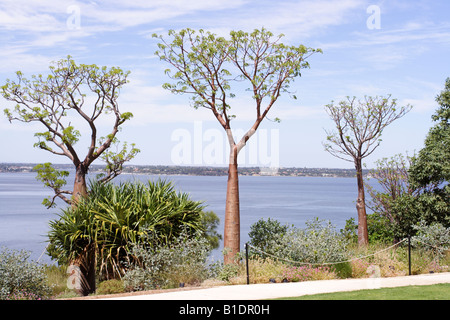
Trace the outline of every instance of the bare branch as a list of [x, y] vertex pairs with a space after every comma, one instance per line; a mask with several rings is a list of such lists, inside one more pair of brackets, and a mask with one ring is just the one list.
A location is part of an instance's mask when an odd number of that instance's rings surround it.
[[362, 159], [372, 154], [379, 145], [382, 132], [384, 128], [394, 121], [400, 118], [412, 109], [409, 105], [397, 109], [396, 100], [388, 98], [380, 97], [366, 97], [363, 101], [348, 97], [346, 101], [341, 101], [338, 105], [330, 104], [326, 106], [326, 111], [335, 124], [337, 132], [327, 132], [327, 139], [326, 150], [335, 156], [340, 155], [346, 155], [347, 157], [338, 157], [350, 161], [358, 159]]

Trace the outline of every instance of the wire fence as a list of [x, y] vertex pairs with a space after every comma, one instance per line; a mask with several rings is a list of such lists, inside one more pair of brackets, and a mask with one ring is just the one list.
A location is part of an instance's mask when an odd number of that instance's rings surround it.
[[332, 265], [344, 263], [349, 262], [360, 259], [364, 259], [377, 254], [388, 250], [399, 245], [404, 242], [408, 240], [408, 238], [406, 238], [391, 246], [378, 251], [372, 254], [367, 255], [365, 256], [357, 257], [347, 260], [340, 261], [334, 262], [329, 262], [317, 263], [305, 262], [295, 261], [287, 259], [280, 258], [280, 257], [263, 251], [249, 244], [247, 244], [247, 246], [260, 253], [269, 256], [278, 260], [298, 265]]
[[[296, 261], [289, 259], [283, 258], [274, 254], [264, 251], [248, 243], [245, 244], [246, 265], [247, 279], [247, 284], [249, 284], [249, 249], [260, 254], [264, 257], [269, 257], [278, 261], [279, 261], [294, 265], [307, 265], [314, 266], [318, 265], [323, 266], [329, 266], [336, 265], [369, 258], [381, 253], [392, 249], [399, 246], [404, 242], [408, 242], [408, 274], [411, 275], [412, 274], [411, 269], [412, 260], [411, 258], [412, 254], [411, 249], [412, 248], [411, 237], [407, 237], [396, 243], [388, 247], [382, 249], [370, 254], [361, 256], [357, 256], [353, 258], [347, 260], [328, 262], [316, 262]], [[432, 248], [436, 252], [442, 252], [449, 251], [450, 249], [448, 246], [438, 246], [429, 244], [414, 238], [414, 242], [423, 244], [424, 246]]]

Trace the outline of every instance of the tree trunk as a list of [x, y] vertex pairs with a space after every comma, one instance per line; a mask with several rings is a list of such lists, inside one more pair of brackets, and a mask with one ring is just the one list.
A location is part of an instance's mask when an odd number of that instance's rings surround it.
[[75, 205], [79, 198], [87, 195], [87, 188], [86, 179], [87, 169], [82, 162], [76, 166], [76, 168], [75, 179], [72, 197], [72, 201], [73, 205]]
[[368, 245], [368, 237], [367, 220], [365, 200], [365, 195], [361, 159], [356, 159], [355, 164], [357, 179], [358, 195], [356, 203], [356, 207], [358, 215], [358, 242], [359, 246], [364, 246]]
[[84, 263], [80, 267], [81, 273], [83, 278], [82, 287], [82, 293], [84, 297], [92, 293], [95, 293], [96, 289], [96, 284], [95, 280], [96, 276], [96, 263], [95, 244], [90, 244], [85, 255]]
[[239, 194], [238, 168], [237, 161], [238, 150], [236, 146], [230, 146], [230, 159], [228, 177], [226, 199], [225, 216], [224, 239], [224, 247], [225, 251], [224, 260], [224, 264], [234, 263], [236, 255], [240, 250], [240, 217]]
[[86, 296], [96, 291], [96, 259], [95, 244], [89, 244], [75, 261], [72, 261], [71, 265], [79, 269], [79, 271], [71, 275], [72, 279], [76, 277], [75, 282], [78, 284], [72, 288], [76, 290], [77, 293], [83, 296]]
[[[96, 262], [95, 249], [95, 245], [89, 244], [85, 249], [85, 251], [80, 258], [78, 265], [80, 269], [80, 279], [79, 279], [81, 286], [80, 292], [84, 297], [91, 293], [94, 293], [96, 289], [95, 282]], [[76, 207], [78, 200], [82, 197], [87, 196], [87, 186], [86, 181], [87, 167], [83, 163], [79, 163], [76, 167], [75, 179], [72, 197], [72, 207]]]

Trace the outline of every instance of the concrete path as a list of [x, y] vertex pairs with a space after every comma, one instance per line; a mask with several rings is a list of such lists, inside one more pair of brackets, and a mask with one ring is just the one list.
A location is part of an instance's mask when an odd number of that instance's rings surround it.
[[126, 296], [103, 298], [105, 300], [109, 300], [113, 299], [118, 300], [250, 300], [269, 299], [287, 297], [291, 297], [314, 294], [344, 291], [352, 291], [366, 289], [370, 289], [416, 285], [429, 285], [441, 283], [450, 283], [450, 272], [445, 273], [440, 273], [408, 276], [383, 278], [347, 279], [329, 280], [289, 283], [238, 285], [221, 286], [209, 288], [148, 294], [143, 294]]

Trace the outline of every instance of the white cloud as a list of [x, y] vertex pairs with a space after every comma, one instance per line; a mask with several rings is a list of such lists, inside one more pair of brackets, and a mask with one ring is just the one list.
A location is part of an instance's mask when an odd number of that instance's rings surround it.
[[0, 30], [5, 29], [9, 31], [45, 32], [51, 32], [62, 28], [63, 24], [55, 15], [57, 6], [51, 6], [42, 1], [20, 1], [22, 0], [13, 1], [7, 0], [0, 3]]
[[5, 78], [10, 78], [11, 80], [15, 80], [15, 72], [20, 70], [25, 72], [28, 74], [30, 73], [41, 72], [44, 70], [48, 70], [48, 67], [51, 61], [55, 61], [58, 59], [56, 57], [46, 56], [39, 54], [28, 53], [24, 50], [20, 48], [14, 47], [7, 47], [1, 48], [0, 46], [0, 61], [2, 61], [2, 65], [1, 72], [5, 74]]
[[[85, 37], [92, 36], [98, 49], [102, 42], [111, 43], [113, 38], [101, 38], [98, 34], [107, 31], [115, 31], [137, 26], [143, 27], [136, 31], [138, 36], [145, 36], [147, 30], [163, 30], [171, 24], [193, 23], [193, 27], [203, 26], [214, 32], [228, 33], [230, 29], [240, 29], [250, 30], [263, 25], [275, 33], [286, 33], [286, 42], [296, 38], [320, 35], [329, 28], [354, 23], [354, 17], [366, 17], [367, 2], [359, 0], [334, 1], [330, 0], [310, 1], [251, 1], [231, 0], [226, 2], [217, 0], [206, 0], [187, 2], [182, 0], [168, 1], [163, 0], [126, 2], [117, 0], [111, 1], [80, 1], [64, 0], [57, 3], [50, 1], [5, 0], [0, 5], [4, 19], [0, 19], [0, 31], [7, 29], [14, 32], [3, 32], [7, 41], [0, 45], [0, 57], [4, 63], [1, 71], [9, 74], [19, 69], [29, 74], [47, 69], [50, 62], [64, 58], [59, 55], [63, 48], [70, 53], [81, 52], [91, 57], [95, 52], [89, 51], [90, 40], [83, 41]], [[444, 43], [450, 39], [449, 26], [439, 22], [431, 23], [408, 21], [395, 30], [383, 29], [378, 32], [350, 32], [349, 40], [319, 44], [325, 52], [329, 49], [349, 49], [356, 48], [359, 53], [355, 59], [359, 62], [351, 70], [336, 64], [334, 58], [331, 67], [322, 72], [333, 75], [343, 72], [354, 73], [365, 68], [388, 69], [399, 64], [412, 54], [417, 55], [422, 50], [430, 50], [423, 44], [430, 41]], [[169, 81], [162, 73], [158, 76], [142, 73], [136, 65], [137, 59], [118, 54], [113, 59], [128, 62], [132, 71], [132, 82], [124, 88], [120, 101], [125, 111], [129, 107], [135, 114], [134, 123], [202, 117], [214, 119], [208, 110], [193, 110], [189, 105], [189, 96], [174, 96], [154, 83]], [[299, 107], [290, 102], [277, 104], [270, 114], [282, 118], [301, 117], [315, 114], [315, 108]], [[81, 25], [80, 30], [68, 30], [66, 23], [70, 14], [66, 9], [73, 5], [80, 7]], [[235, 99], [234, 103], [238, 110], [247, 110], [249, 103]], [[244, 119], [254, 119], [251, 103], [250, 108], [240, 116]], [[348, 92], [369, 94], [368, 87], [354, 88]], [[94, 61], [99, 60], [104, 61], [105, 56], [94, 57]], [[411, 50], [410, 42], [415, 44], [415, 50]], [[307, 101], [308, 106], [316, 103]], [[318, 70], [315, 65], [312, 74]], [[369, 90], [375, 92], [383, 90]]]
[[428, 43], [450, 44], [450, 24], [446, 23], [426, 23], [406, 22], [405, 25], [398, 28], [382, 28], [382, 30], [361, 32], [360, 31], [352, 33], [352, 37], [346, 40], [334, 42], [332, 41], [320, 44], [320, 47], [325, 50], [330, 49], [355, 48], [391, 45], [399, 45], [404, 46], [405, 44]]
[[[328, 27], [349, 23], [353, 20], [349, 18], [354, 10], [360, 7], [363, 1], [359, 0], [347, 0], [343, 1], [323, 0], [316, 1], [307, 0], [305, 1], [251, 1], [246, 5], [231, 11], [225, 11], [220, 14], [202, 17], [202, 24], [211, 31], [221, 35], [227, 35], [230, 29], [241, 29], [246, 31], [250, 31], [256, 28], [264, 27], [276, 34], [284, 33], [287, 39], [298, 38], [308, 38], [321, 32]], [[190, 21], [194, 23], [197, 21]]]
[[82, 16], [82, 20], [87, 23], [82, 25], [91, 29], [91, 31], [113, 31], [120, 30], [125, 28], [151, 24], [157, 21], [164, 21], [190, 14], [206, 11], [218, 11], [226, 9], [232, 9], [243, 5], [245, 2], [241, 0], [222, 1], [218, 0], [187, 1], [181, 0], [170, 1], [160, 0], [155, 1], [135, 1], [131, 2], [123, 1], [92, 1], [88, 3], [78, 3], [81, 9]]

